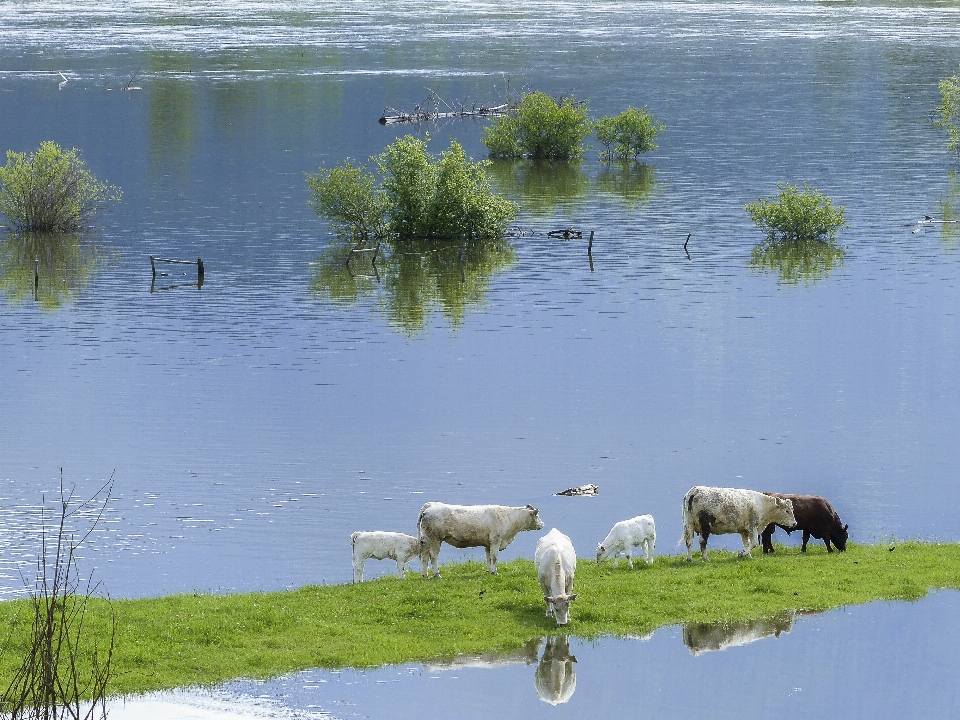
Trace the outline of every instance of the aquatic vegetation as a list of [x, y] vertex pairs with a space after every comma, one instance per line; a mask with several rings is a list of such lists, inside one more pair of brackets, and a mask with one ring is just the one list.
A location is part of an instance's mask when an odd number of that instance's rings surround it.
[[24, 232], [69, 232], [86, 228], [100, 211], [111, 201], [120, 201], [120, 190], [97, 179], [82, 160], [78, 149], [64, 150], [53, 141], [44, 141], [35, 153], [19, 153], [8, 149], [6, 166], [0, 167], [0, 213], [7, 217], [14, 230]]
[[630, 106], [618, 115], [602, 117], [595, 121], [594, 128], [597, 139], [605, 148], [600, 154], [602, 160], [636, 160], [640, 154], [657, 149], [655, 138], [666, 130], [666, 126], [651, 115], [645, 106], [639, 109]]
[[[490, 576], [482, 563], [444, 565], [442, 581], [423, 580], [414, 572], [404, 580], [391, 576], [359, 584], [311, 586], [288, 592], [223, 595], [187, 595], [112, 602], [90, 597], [85, 621], [93, 634], [109, 632], [111, 612], [116, 614], [116, 639], [109, 693], [120, 694], [246, 677], [263, 678], [307, 668], [368, 667], [520, 648], [532, 638], [564, 633], [589, 638], [605, 635], [643, 636], [664, 625], [721, 622], [732, 624], [775, 617], [786, 611], [818, 611], [877, 600], [917, 600], [936, 588], [960, 588], [960, 544], [907, 543], [848, 546], [847, 552], [828, 554], [824, 547], [812, 546], [802, 555], [797, 547], [778, 547], [776, 553], [744, 560], [727, 551], [710, 551], [712, 562], [687, 564], [682, 556], [656, 556], [653, 565], [630, 569], [581, 557], [576, 578], [577, 613], [563, 630], [543, 615], [543, 599], [531, 560], [499, 563], [499, 576]], [[29, 634], [32, 611], [28, 601], [0, 602], [0, 625], [13, 631], [0, 662], [0, 687], [8, 682]]]
[[360, 243], [383, 240], [399, 245], [420, 240], [494, 240], [502, 238], [518, 210], [516, 205], [492, 192], [486, 171], [489, 161], [474, 161], [467, 157], [461, 145], [455, 141], [437, 159], [427, 151], [427, 141], [409, 135], [400, 138], [371, 160], [377, 164], [377, 176], [349, 160], [334, 169], [321, 169], [306, 178], [311, 190], [311, 204], [318, 213], [332, 222], [338, 233]]
[[541, 90], [524, 94], [508, 115], [499, 118], [485, 130], [482, 141], [487, 146], [491, 158], [506, 159], [530, 158], [536, 160], [569, 160], [582, 158], [584, 151], [583, 142], [592, 130], [587, 101], [581, 102], [572, 97], [562, 98], [558, 101]]
[[960, 157], [960, 76], [954, 75], [949, 77], [941, 79], [938, 84], [941, 96], [941, 103], [936, 109], [936, 118], [934, 122], [935, 126], [945, 129], [948, 134], [948, 150], [956, 152]]
[[806, 184], [802, 193], [798, 187], [787, 184], [778, 184], [779, 194], [776, 200], [759, 199], [744, 206], [753, 221], [767, 236], [767, 243], [786, 241], [805, 241], [818, 240], [832, 242], [839, 230], [847, 227], [844, 217], [844, 206], [834, 206], [830, 198], [825, 197], [818, 189], [811, 190]]

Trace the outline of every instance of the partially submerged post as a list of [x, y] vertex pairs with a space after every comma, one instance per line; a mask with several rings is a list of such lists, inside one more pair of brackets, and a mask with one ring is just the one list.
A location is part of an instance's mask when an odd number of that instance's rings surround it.
[[39, 258], [35, 258], [34, 265], [34, 281], [35, 299], [38, 295], [39, 275]]
[[196, 265], [198, 272], [198, 282], [202, 282], [204, 275], [204, 267], [202, 259], [198, 257], [197, 261], [186, 261], [173, 259], [161, 258], [153, 256], [149, 256], [151, 264], [153, 278], [156, 278], [156, 262], [164, 262], [174, 264]]

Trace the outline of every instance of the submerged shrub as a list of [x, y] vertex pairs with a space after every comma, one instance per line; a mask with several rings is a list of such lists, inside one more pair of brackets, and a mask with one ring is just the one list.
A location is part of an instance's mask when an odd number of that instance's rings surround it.
[[795, 186], [778, 184], [780, 194], [776, 200], [759, 199], [744, 206], [755, 224], [766, 233], [768, 242], [811, 240], [833, 241], [838, 231], [846, 227], [843, 206], [834, 206], [831, 200], [817, 190], [811, 190], [806, 184], [802, 192]]
[[31, 154], [7, 151], [7, 164], [0, 168], [0, 213], [8, 218], [14, 230], [30, 232], [46, 231], [65, 232], [84, 229], [109, 201], [120, 200], [120, 189], [100, 181], [88, 170], [77, 149], [65, 150], [52, 141], [44, 141], [36, 152]]
[[312, 192], [311, 204], [318, 213], [332, 222], [340, 234], [361, 241], [386, 239], [396, 242], [424, 239], [469, 239], [486, 240], [502, 238], [518, 210], [516, 205], [492, 192], [486, 171], [490, 161], [476, 162], [467, 157], [459, 143], [452, 141], [448, 149], [437, 159], [427, 151], [427, 142], [411, 136], [405, 136], [388, 145], [384, 152], [370, 160], [377, 164], [377, 176], [348, 161], [332, 170], [322, 169], [306, 178]]
[[376, 178], [362, 167], [348, 160], [341, 165], [332, 169], [321, 168], [315, 173], [307, 176], [307, 183], [311, 190], [310, 204], [316, 212], [330, 221], [338, 234], [363, 241], [381, 237], [384, 231], [386, 208], [383, 197], [375, 188]]
[[584, 152], [583, 143], [592, 130], [587, 103], [578, 101], [572, 97], [556, 100], [542, 90], [523, 94], [520, 101], [509, 114], [498, 119], [486, 129], [482, 141], [487, 147], [491, 158], [512, 159], [524, 158], [569, 160], [581, 158]]
[[955, 75], [950, 77], [944, 78], [939, 81], [939, 88], [941, 95], [941, 105], [937, 107], [936, 112], [937, 116], [934, 122], [935, 126], [946, 129], [948, 134], [948, 150], [957, 152], [960, 156], [960, 76]]
[[626, 160], [635, 159], [642, 153], [654, 150], [658, 147], [653, 140], [667, 128], [664, 124], [657, 120], [647, 111], [646, 106], [638, 109], [632, 106], [615, 116], [606, 116], [597, 120], [594, 125], [597, 138], [605, 148], [600, 154], [603, 160]]

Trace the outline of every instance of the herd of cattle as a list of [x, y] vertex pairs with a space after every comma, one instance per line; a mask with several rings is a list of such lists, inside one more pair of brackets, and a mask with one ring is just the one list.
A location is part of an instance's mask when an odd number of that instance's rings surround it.
[[[803, 534], [801, 550], [805, 552], [810, 537], [824, 541], [828, 552], [832, 552], [831, 542], [840, 552], [846, 549], [848, 530], [828, 501], [819, 496], [767, 493], [743, 489], [696, 486], [687, 491], [682, 504], [683, 535], [680, 542], [686, 543], [688, 561], [692, 561], [693, 536], [698, 535], [702, 559], [708, 561], [706, 550], [709, 535], [740, 534], [744, 547], [740, 557], [750, 557], [752, 549], [762, 542], [763, 552], [773, 552], [772, 536], [777, 526], [789, 532], [800, 530]], [[393, 559], [402, 578], [404, 566], [416, 557], [420, 557], [423, 577], [428, 577], [431, 565], [435, 577], [440, 578], [438, 559], [441, 544], [445, 542], [457, 548], [485, 547], [488, 572], [497, 574], [497, 552], [506, 548], [520, 531], [541, 530], [544, 526], [537, 509], [530, 505], [519, 507], [492, 505], [463, 506], [428, 501], [420, 510], [416, 537], [396, 532], [354, 532], [351, 537], [354, 582], [362, 582], [364, 562], [368, 559]], [[535, 568], [547, 608], [546, 617], [554, 617], [560, 626], [569, 622], [569, 605], [578, 595], [572, 591], [576, 564], [576, 555], [570, 538], [555, 528], [538, 540], [535, 555]], [[597, 550], [596, 559], [599, 564], [612, 555], [615, 568], [622, 552], [632, 569], [633, 548], [640, 548], [645, 562], [651, 564], [657, 539], [653, 516], [642, 515], [615, 524]]]

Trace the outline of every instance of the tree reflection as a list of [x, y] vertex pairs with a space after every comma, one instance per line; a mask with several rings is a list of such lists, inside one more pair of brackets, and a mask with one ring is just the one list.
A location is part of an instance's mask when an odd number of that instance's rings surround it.
[[561, 207], [567, 207], [585, 198], [590, 189], [590, 181], [579, 163], [524, 160], [526, 161], [494, 161], [488, 168], [488, 174], [498, 193], [510, 199], [518, 199], [522, 206], [523, 210], [535, 214], [547, 214]]
[[827, 277], [835, 267], [843, 265], [845, 251], [843, 247], [833, 242], [816, 239], [807, 240], [786, 240], [764, 241], [752, 249], [749, 266], [759, 272], [774, 272], [779, 274], [780, 282], [789, 285], [797, 285], [802, 281], [806, 284], [812, 284]]
[[[25, 299], [34, 298], [45, 310], [55, 310], [73, 302], [79, 292], [94, 276], [100, 261], [99, 254], [93, 245], [81, 242], [80, 235], [69, 233], [11, 233], [0, 246], [0, 287], [9, 304], [21, 304]], [[35, 264], [37, 260], [37, 283], [35, 287]]]
[[495, 275], [514, 263], [515, 252], [509, 242], [501, 240], [494, 242], [471, 242], [417, 241], [405, 243], [402, 250], [383, 249], [373, 263], [373, 253], [354, 253], [346, 263], [351, 247], [343, 244], [334, 244], [318, 260], [310, 289], [312, 293], [343, 303], [354, 303], [365, 297], [376, 297], [391, 325], [408, 334], [417, 334], [423, 329], [432, 310], [439, 309], [455, 329], [460, 327], [468, 307], [482, 305], [487, 287]]
[[950, 172], [950, 180], [947, 194], [941, 201], [941, 217], [943, 221], [941, 225], [941, 242], [948, 247], [954, 247], [960, 237], [960, 180], [955, 170]]
[[596, 179], [596, 188], [598, 193], [616, 198], [623, 201], [629, 206], [633, 206], [649, 201], [656, 187], [656, 169], [652, 166], [646, 164], [633, 162], [607, 163], [601, 170]]

